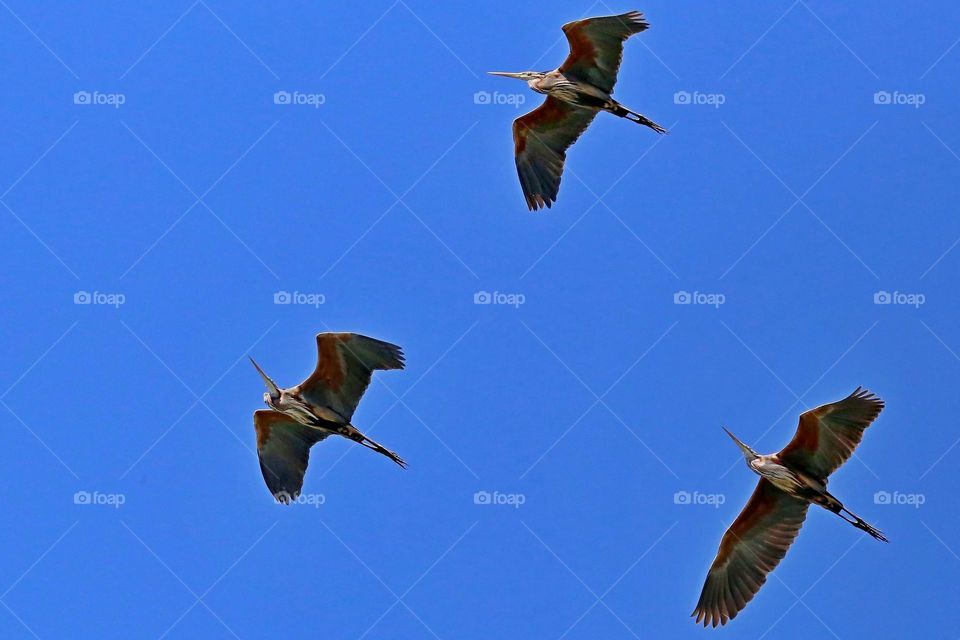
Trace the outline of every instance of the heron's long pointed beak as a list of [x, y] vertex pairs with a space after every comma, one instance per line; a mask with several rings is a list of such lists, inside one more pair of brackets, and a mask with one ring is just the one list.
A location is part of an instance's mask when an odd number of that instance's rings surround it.
[[753, 457], [757, 455], [752, 449], [741, 441], [725, 427], [722, 427], [727, 434], [737, 445], [745, 456]]
[[487, 72], [488, 74], [498, 76], [507, 77], [511, 78], [522, 79], [522, 74], [517, 72]]
[[251, 356], [250, 360], [253, 365], [262, 378], [271, 396], [277, 396], [281, 394], [279, 388], [273, 380], [268, 376], [264, 372]]

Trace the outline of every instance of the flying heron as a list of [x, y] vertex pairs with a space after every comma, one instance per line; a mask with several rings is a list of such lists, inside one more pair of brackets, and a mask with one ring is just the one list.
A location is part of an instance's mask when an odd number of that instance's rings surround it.
[[646, 126], [661, 134], [667, 132], [663, 127], [642, 115], [623, 106], [612, 97], [626, 39], [647, 29], [649, 25], [640, 12], [633, 11], [621, 15], [590, 18], [568, 23], [562, 27], [570, 45], [570, 54], [558, 69], [547, 72], [489, 72], [490, 74], [524, 80], [533, 91], [548, 96], [543, 104], [535, 110], [516, 119], [513, 124], [516, 163], [521, 186], [529, 209], [550, 208], [557, 197], [567, 149], [577, 140], [601, 110]]
[[799, 532], [811, 503], [820, 505], [878, 540], [888, 542], [881, 532], [848, 509], [826, 489], [828, 476], [848, 459], [862, 439], [864, 430], [874, 421], [884, 407], [883, 401], [873, 393], [859, 387], [845, 399], [810, 410], [801, 415], [797, 432], [785, 448], [774, 454], [760, 455], [723, 428], [741, 450], [750, 469], [762, 477], [747, 504], [723, 536], [718, 553], [709, 571], [697, 605], [692, 615], [705, 626], [723, 625], [734, 618], [754, 596], [765, 582], [767, 574], [776, 567]]
[[370, 382], [373, 370], [404, 369], [404, 357], [399, 346], [353, 333], [321, 333], [316, 336], [318, 355], [316, 368], [308, 378], [294, 388], [282, 389], [250, 358], [268, 388], [262, 399], [271, 410], [258, 410], [253, 414], [260, 465], [266, 485], [277, 501], [287, 504], [299, 496], [308, 463], [310, 447], [331, 435], [341, 435], [386, 456], [405, 469], [406, 464], [398, 455], [362, 434], [351, 422], [353, 413]]

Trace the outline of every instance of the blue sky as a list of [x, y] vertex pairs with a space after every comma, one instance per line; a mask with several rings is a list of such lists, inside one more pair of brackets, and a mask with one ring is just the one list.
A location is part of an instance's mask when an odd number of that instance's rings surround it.
[[[5, 431], [0, 638], [259, 638], [295, 634], [339, 638], [445, 638], [942, 637], [960, 592], [960, 522], [956, 517], [960, 344], [956, 284], [960, 261], [957, 7], [952, 3], [846, 5], [810, 0], [742, 3], [735, 8], [708, 3], [492, 2], [470, 5], [409, 0], [345, 3], [73, 3], [57, 6], [5, 0], [0, 8], [5, 143], [0, 148], [0, 242], [4, 259], [0, 389]], [[888, 405], [855, 457], [832, 478], [831, 491], [893, 540], [883, 546], [823, 510], [813, 510], [787, 558], [740, 617], [724, 630], [703, 631], [688, 619], [719, 540], [756, 483], [720, 426], [767, 452], [783, 446], [804, 409], [843, 397], [860, 384], [878, 392]], [[628, 43], [616, 97], [672, 130], [666, 138], [602, 114], [571, 152], [557, 205], [546, 214], [527, 214], [512, 160], [511, 120], [539, 102], [520, 82], [484, 75], [485, 70], [553, 69], [567, 53], [559, 27], [569, 19], [642, 9], [653, 27]], [[346, 441], [330, 440], [315, 448], [304, 489], [310, 504], [275, 506], [259, 475], [251, 420], [264, 388], [245, 357], [252, 354], [283, 386], [298, 383], [314, 367], [313, 334], [323, 330], [357, 331], [403, 345], [409, 368], [377, 376], [354, 422], [410, 462], [409, 472]], [[280, 292], [298, 294], [293, 304], [274, 304]], [[474, 304], [482, 291], [497, 303]]]

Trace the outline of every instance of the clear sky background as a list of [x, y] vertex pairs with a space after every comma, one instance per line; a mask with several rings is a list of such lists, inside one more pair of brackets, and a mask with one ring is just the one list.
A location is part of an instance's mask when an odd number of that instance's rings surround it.
[[[247, 3], [228, 0], [44, 4], [0, 1], [4, 142], [0, 147], [3, 468], [0, 550], [0, 638], [700, 638], [954, 637], [960, 558], [958, 409], [960, 225], [959, 10], [954, 3], [848, 5], [812, 0], [736, 3], [481, 2]], [[721, 425], [768, 453], [792, 437], [800, 411], [844, 397], [860, 384], [878, 392], [888, 405], [856, 454], [832, 479], [831, 491], [892, 539], [885, 546], [816, 507], [786, 559], [747, 609], [724, 630], [703, 631], [688, 618], [722, 534], [756, 485]], [[486, 75], [487, 70], [552, 69], [567, 55], [560, 26], [569, 20], [636, 9], [645, 11], [652, 29], [628, 42], [616, 96], [672, 131], [666, 137], [602, 114], [570, 153], [558, 203], [547, 213], [527, 213], [512, 161], [511, 120], [540, 102], [519, 82]], [[362, 332], [404, 346], [409, 368], [376, 376], [354, 422], [410, 462], [408, 472], [345, 440], [331, 439], [314, 449], [301, 505], [276, 506], [260, 478], [251, 418], [264, 389], [245, 356], [252, 355], [285, 387], [301, 381], [315, 365], [313, 334], [326, 330]], [[497, 292], [500, 304], [474, 304], [477, 292]], [[677, 292], [697, 293], [696, 304], [674, 304]], [[277, 292], [299, 293], [292, 304], [274, 304]]]

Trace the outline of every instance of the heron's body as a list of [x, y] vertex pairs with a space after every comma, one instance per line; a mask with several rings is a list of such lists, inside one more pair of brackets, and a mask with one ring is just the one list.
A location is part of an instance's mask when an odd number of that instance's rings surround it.
[[360, 443], [372, 443], [371, 448], [389, 457], [400, 465], [405, 467], [405, 462], [396, 455], [365, 436], [347, 420], [328, 407], [313, 405], [305, 401], [296, 387], [289, 389], [280, 389], [280, 399], [274, 402], [269, 393], [265, 394], [265, 403], [272, 409], [292, 419], [302, 426], [316, 431], [323, 438], [333, 435], [339, 435]]
[[634, 11], [626, 14], [585, 19], [565, 24], [563, 29], [570, 45], [570, 54], [560, 67], [552, 71], [495, 72], [491, 74], [524, 80], [533, 91], [547, 96], [547, 100], [535, 110], [515, 120], [513, 129], [517, 170], [528, 207], [532, 210], [551, 206], [556, 199], [567, 150], [587, 128], [600, 110], [651, 128], [659, 133], [666, 133], [663, 127], [642, 115], [623, 106], [612, 97], [626, 39], [645, 30], [648, 26], [641, 13]]
[[740, 612], [764, 584], [767, 574], [775, 568], [797, 536], [811, 504], [819, 505], [878, 540], [888, 541], [880, 531], [849, 510], [827, 490], [828, 477], [852, 455], [865, 430], [881, 412], [885, 404], [875, 395], [859, 388], [845, 399], [810, 410], [801, 415], [797, 431], [790, 443], [777, 453], [761, 455], [726, 431], [743, 453], [747, 466], [761, 478], [747, 504], [723, 536], [717, 555], [708, 572], [694, 615], [703, 626], [725, 624]]
[[[781, 460], [778, 454], [761, 455], [756, 460], [747, 462], [749, 468], [772, 484], [781, 491], [797, 499], [816, 504], [836, 514], [845, 509], [842, 503], [826, 490], [826, 479], [820, 479], [800, 468], [795, 468]], [[873, 531], [865, 529], [873, 535], [879, 531], [870, 527]]]
[[257, 410], [254, 415], [258, 454], [265, 482], [276, 500], [287, 503], [297, 498], [301, 490], [311, 446], [332, 435], [342, 436], [384, 455], [402, 467], [407, 465], [399, 456], [361, 433], [351, 422], [354, 411], [369, 383], [374, 370], [403, 369], [403, 354], [398, 346], [361, 335], [346, 333], [322, 333], [317, 335], [318, 358], [315, 370], [305, 381], [295, 387], [281, 389], [253, 362], [269, 390], [262, 396], [269, 410]]
[[[778, 489], [794, 498], [818, 505], [834, 513], [848, 512], [840, 501], [827, 491], [827, 478], [817, 478], [815, 473], [782, 458], [779, 453], [760, 455], [746, 460], [747, 466], [758, 475], [765, 479]], [[870, 525], [853, 515], [856, 520], [848, 521], [879, 539], [886, 541], [880, 532]]]
[[574, 106], [594, 112], [605, 111], [621, 117], [625, 117], [639, 123], [648, 126], [660, 133], [665, 133], [664, 129], [659, 125], [639, 114], [628, 109], [612, 98], [611, 94], [587, 81], [581, 80], [570, 74], [557, 69], [553, 71], [540, 74], [527, 81], [529, 88], [538, 93], [552, 97]]
[[778, 488], [799, 498], [803, 488], [809, 487], [812, 482], [803, 474], [793, 470], [781, 463], [775, 454], [762, 456], [755, 460], [748, 462], [748, 466], [756, 473], [770, 481]]
[[564, 74], [559, 69], [544, 74], [540, 77], [530, 79], [527, 84], [532, 90], [540, 94], [552, 96], [569, 103], [587, 108], [597, 108], [611, 101], [610, 95], [602, 90], [590, 84]]
[[280, 398], [274, 401], [269, 394], [265, 394], [265, 404], [271, 408], [293, 419], [302, 425], [326, 431], [330, 435], [340, 433], [343, 426], [349, 425], [348, 421], [334, 412], [328, 407], [313, 405], [305, 401], [299, 393], [296, 387], [289, 389], [280, 389]]

